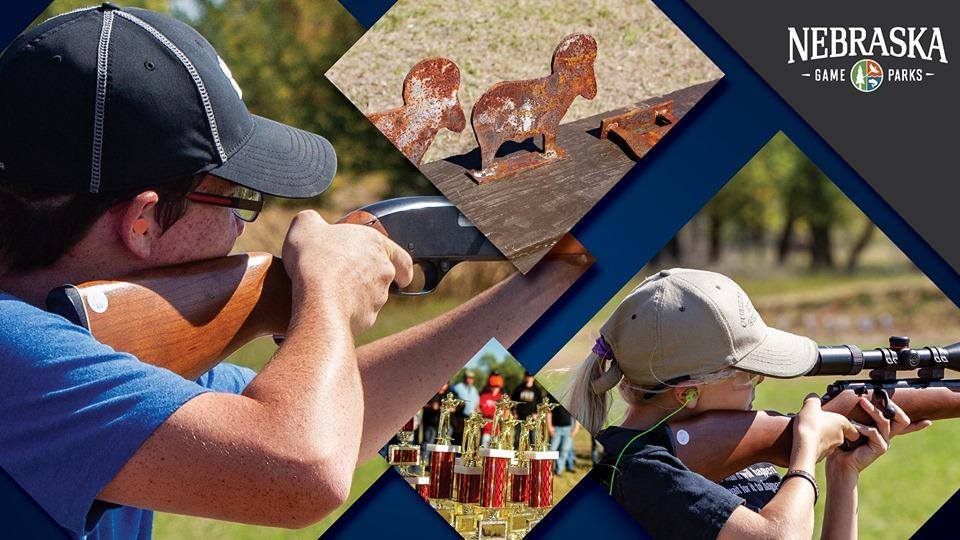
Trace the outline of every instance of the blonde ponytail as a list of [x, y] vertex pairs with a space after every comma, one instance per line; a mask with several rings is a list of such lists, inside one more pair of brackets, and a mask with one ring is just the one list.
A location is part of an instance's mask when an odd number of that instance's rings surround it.
[[569, 412], [593, 435], [603, 428], [608, 416], [611, 403], [608, 395], [609, 391], [616, 383], [609, 385], [609, 374], [614, 368], [618, 373], [620, 368], [613, 366], [606, 368], [606, 360], [598, 356], [595, 352], [591, 352], [581, 365], [578, 370], [572, 384], [568, 390], [565, 401], [569, 404]]

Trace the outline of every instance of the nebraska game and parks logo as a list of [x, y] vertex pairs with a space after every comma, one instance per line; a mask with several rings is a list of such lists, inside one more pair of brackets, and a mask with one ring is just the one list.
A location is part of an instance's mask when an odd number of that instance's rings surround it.
[[884, 77], [883, 70], [879, 63], [873, 60], [867, 59], [856, 62], [850, 71], [850, 81], [856, 89], [862, 92], [871, 92], [877, 89], [882, 84]]
[[[934, 67], [939, 63], [948, 63], [940, 27], [894, 27], [887, 29], [880, 27], [788, 27], [788, 64], [798, 63], [807, 69], [798, 74], [822, 85], [850, 85], [859, 92], [868, 93], [876, 91], [885, 81], [889, 84], [918, 84], [926, 81], [935, 75]], [[878, 57], [883, 57], [887, 68], [881, 67]]]

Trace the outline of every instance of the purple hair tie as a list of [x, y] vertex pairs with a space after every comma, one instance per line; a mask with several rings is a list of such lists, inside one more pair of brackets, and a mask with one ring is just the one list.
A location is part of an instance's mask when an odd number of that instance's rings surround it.
[[592, 352], [596, 354], [601, 360], [611, 359], [614, 357], [612, 348], [601, 334], [597, 339], [593, 347]]

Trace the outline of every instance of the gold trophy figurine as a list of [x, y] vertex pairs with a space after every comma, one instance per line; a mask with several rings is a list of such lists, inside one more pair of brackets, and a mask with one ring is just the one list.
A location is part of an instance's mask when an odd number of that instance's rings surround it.
[[560, 403], [551, 403], [548, 397], [544, 396], [543, 400], [537, 406], [537, 414], [540, 418], [540, 423], [539, 428], [535, 432], [535, 451], [548, 451], [550, 446], [549, 439], [549, 420], [552, 410], [557, 407]]
[[474, 412], [465, 421], [463, 440], [463, 450], [461, 456], [464, 463], [473, 466], [479, 466], [480, 462], [478, 452], [480, 448], [480, 443], [482, 435], [482, 431], [487, 422], [480, 412]]
[[441, 402], [440, 413], [437, 431], [437, 443], [447, 445], [451, 444], [451, 439], [452, 431], [450, 423], [450, 417], [465, 401], [455, 398], [453, 393], [448, 392]]
[[529, 416], [521, 425], [517, 450], [517, 457], [518, 463], [528, 463], [525, 453], [532, 450], [531, 439], [531, 434], [540, 422], [539, 413], [534, 413]]
[[515, 427], [522, 422], [511, 415], [502, 420], [500, 427], [502, 431], [500, 437], [502, 447], [508, 449], [513, 449], [515, 446]]
[[[514, 419], [512, 411], [520, 402], [512, 401], [507, 394], [503, 394], [496, 404], [493, 420], [494, 423], [491, 432], [491, 438], [489, 444], [489, 448], [502, 449], [512, 449], [512, 426], [509, 430], [505, 427]], [[507, 430], [510, 432], [509, 438], [506, 437]]]

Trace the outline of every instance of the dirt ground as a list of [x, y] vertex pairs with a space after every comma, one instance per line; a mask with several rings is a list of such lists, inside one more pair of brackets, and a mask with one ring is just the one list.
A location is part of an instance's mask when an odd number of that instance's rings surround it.
[[[576, 32], [588, 33], [598, 40], [599, 52], [595, 67], [599, 92], [594, 100], [576, 99], [562, 122], [566, 123], [722, 76], [718, 68], [684, 36], [652, 2], [631, 0], [595, 0], [571, 4], [557, 0], [522, 0], [508, 4], [491, 0], [419, 1], [401, 0], [325, 74], [363, 113], [371, 113], [401, 105], [402, 78], [417, 61], [434, 56], [449, 57], [459, 65], [462, 75], [460, 99], [468, 119], [472, 105], [495, 82], [548, 76], [553, 50], [565, 35]], [[470, 125], [462, 133], [441, 132], [424, 158], [424, 163], [468, 151], [477, 146]]]

